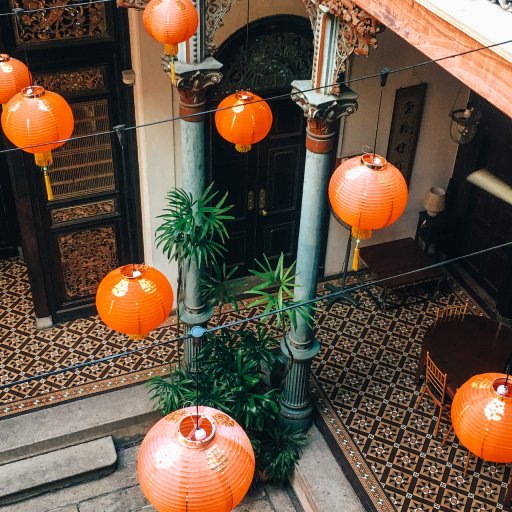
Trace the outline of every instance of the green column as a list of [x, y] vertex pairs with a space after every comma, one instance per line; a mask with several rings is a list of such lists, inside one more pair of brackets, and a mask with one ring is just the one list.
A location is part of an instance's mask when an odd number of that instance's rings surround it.
[[[336, 121], [342, 116], [349, 115], [357, 110], [357, 94], [343, 85], [339, 95], [324, 95], [311, 90], [311, 81], [293, 81], [292, 86], [292, 98], [303, 110], [307, 119], [306, 154], [303, 194], [297, 256], [296, 277], [294, 293], [297, 300], [309, 300], [315, 298], [321, 245], [322, 224], [327, 203], [327, 188], [334, 137], [337, 125]], [[291, 426], [294, 430], [306, 430], [312, 423], [312, 405], [309, 393], [309, 382], [311, 362], [320, 349], [320, 345], [313, 335], [313, 328], [298, 315], [296, 326], [287, 333], [281, 343], [281, 350], [286, 358], [291, 358], [290, 369], [285, 379], [281, 401], [281, 417], [283, 422]]]

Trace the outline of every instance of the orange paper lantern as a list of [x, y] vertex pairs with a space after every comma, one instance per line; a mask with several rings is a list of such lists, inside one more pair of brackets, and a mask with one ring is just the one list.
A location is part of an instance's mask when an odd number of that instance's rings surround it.
[[189, 407], [175, 411], [159, 421], [148, 433], [141, 444], [138, 456], [138, 474], [141, 488], [146, 497], [158, 512], [209, 512], [230, 511], [240, 502], [250, 487], [255, 467], [255, 458], [250, 441], [243, 429], [229, 416], [219, 410], [201, 406], [197, 417], [195, 407]]
[[0, 54], [0, 103], [3, 105], [7, 103], [12, 97], [23, 89], [31, 84], [32, 78], [27, 66], [22, 62], [5, 54]]
[[345, 160], [336, 170], [330, 180], [328, 191], [330, 203], [333, 211], [342, 221], [351, 226], [353, 235], [357, 241], [353, 268], [357, 271], [360, 240], [369, 238], [373, 230], [387, 227], [396, 221], [402, 214], [406, 207], [408, 196], [408, 190], [403, 174], [395, 167], [380, 156], [372, 153], [368, 153]]
[[198, 15], [194, 6], [190, 0], [151, 0], [145, 8], [143, 16], [143, 23], [148, 33], [156, 40], [164, 44], [165, 54], [171, 56], [177, 56], [178, 44], [191, 38], [196, 32], [198, 25]]
[[457, 390], [452, 403], [451, 414], [453, 429], [461, 444], [477, 456], [487, 461], [498, 463], [507, 463], [512, 462], [512, 381], [505, 385], [507, 375], [499, 373], [487, 373], [474, 376], [466, 382]]
[[128, 335], [134, 339], [140, 339], [146, 337], [150, 331], [159, 326], [169, 316], [173, 303], [173, 290], [166, 277], [158, 270], [150, 266], [139, 264], [130, 264], [117, 268], [106, 275], [98, 287], [96, 295], [96, 305], [98, 313], [104, 323], [112, 329]]
[[271, 128], [273, 119], [271, 110], [267, 103], [258, 96], [248, 91], [240, 91], [227, 97], [219, 104], [218, 109], [215, 114], [215, 124], [220, 135], [225, 139], [234, 144], [237, 151], [242, 152], [246, 152], [250, 150], [253, 144], [263, 139], [269, 132]]

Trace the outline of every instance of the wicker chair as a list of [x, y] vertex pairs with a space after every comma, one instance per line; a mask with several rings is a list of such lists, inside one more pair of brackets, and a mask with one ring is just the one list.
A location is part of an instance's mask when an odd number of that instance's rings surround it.
[[464, 303], [466, 304], [460, 305], [447, 306], [444, 308], [438, 308], [436, 311], [436, 323], [449, 320], [463, 319], [466, 314], [468, 314], [468, 303]]
[[434, 436], [436, 436], [438, 432], [442, 413], [445, 403], [447, 379], [447, 374], [441, 372], [430, 357], [429, 352], [426, 353], [426, 367], [425, 380], [421, 392], [414, 407], [418, 407], [426, 391], [430, 396], [435, 404], [440, 408], [434, 432]]

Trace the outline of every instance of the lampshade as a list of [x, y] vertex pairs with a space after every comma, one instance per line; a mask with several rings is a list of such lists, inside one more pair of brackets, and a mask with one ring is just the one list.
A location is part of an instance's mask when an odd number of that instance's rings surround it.
[[246, 152], [250, 150], [253, 144], [263, 139], [269, 132], [271, 128], [273, 118], [271, 110], [267, 103], [260, 97], [249, 91], [240, 91], [223, 99], [219, 105], [215, 115], [215, 123], [218, 131], [221, 136], [228, 141], [234, 144], [237, 151], [242, 152]]
[[129, 264], [115, 269], [106, 275], [99, 285], [96, 294], [96, 305], [99, 316], [106, 325], [112, 329], [128, 335], [134, 339], [145, 338], [149, 332], [157, 327], [169, 316], [173, 303], [173, 290], [166, 277], [158, 270], [150, 266], [138, 264]]
[[396, 221], [401, 215], [405, 209], [408, 197], [407, 185], [403, 176], [399, 170], [379, 155], [368, 153], [361, 156], [352, 157], [341, 163], [331, 177], [328, 189], [328, 194], [332, 209], [341, 220], [352, 227], [355, 237], [360, 231], [366, 232], [387, 227]]
[[442, 188], [437, 186], [433, 187], [426, 193], [423, 204], [429, 216], [435, 216], [441, 212], [445, 209], [445, 201], [446, 191]]
[[465, 109], [457, 109], [450, 112], [451, 123], [450, 128], [450, 135], [453, 141], [459, 144], [468, 144], [474, 137], [481, 118], [481, 112], [473, 108], [467, 108]]
[[462, 385], [457, 391], [454, 397], [451, 409], [451, 415], [453, 428], [461, 444], [477, 456], [487, 461], [498, 463], [505, 463], [512, 462], [512, 387], [511, 383], [505, 388], [506, 375], [499, 373], [487, 373], [474, 376]]
[[158, 512], [209, 512], [230, 511], [240, 502], [250, 487], [255, 467], [255, 458], [251, 444], [245, 432], [231, 417], [216, 409], [201, 406], [197, 417], [195, 407], [189, 407], [172, 412], [151, 428], [140, 446], [137, 469], [141, 488], [146, 497]]
[[27, 152], [35, 155], [36, 164], [42, 167], [46, 167], [52, 163], [51, 150], [63, 145], [72, 134], [74, 127], [74, 121], [73, 114], [69, 105], [63, 97], [40, 86], [30, 86], [24, 88], [10, 99], [2, 111], [1, 122], [6, 137], [16, 146]]
[[0, 54], [0, 103], [4, 105], [16, 94], [24, 88], [29, 86], [32, 81], [31, 75], [26, 65], [22, 62], [5, 54]]
[[155, 39], [164, 45], [166, 55], [177, 56], [178, 44], [191, 38], [196, 32], [198, 25], [198, 15], [193, 3], [189, 0], [151, 0], [144, 9], [143, 20], [144, 25], [148, 33]]

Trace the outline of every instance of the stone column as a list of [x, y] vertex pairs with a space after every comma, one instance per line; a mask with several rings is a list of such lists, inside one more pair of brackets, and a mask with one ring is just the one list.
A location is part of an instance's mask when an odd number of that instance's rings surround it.
[[[184, 118], [180, 120], [181, 137], [182, 188], [191, 195], [193, 199], [198, 199], [204, 191], [205, 173], [205, 148], [204, 125], [205, 96], [208, 87], [219, 83], [222, 77], [220, 72], [221, 64], [213, 58], [207, 58], [200, 63], [188, 64], [179, 61], [175, 63], [176, 85], [180, 98], [180, 106], [179, 115]], [[183, 275], [184, 294], [183, 301], [178, 305], [181, 318], [186, 325], [186, 333], [194, 325], [203, 325], [211, 318], [213, 310], [201, 300], [200, 287], [201, 269], [194, 258], [189, 258], [184, 262]], [[192, 342], [186, 341], [184, 360], [186, 367], [193, 371], [195, 370], [194, 357], [194, 347]], [[164, 56], [163, 61], [164, 70], [170, 73], [170, 61]]]
[[[357, 110], [357, 93], [342, 85], [338, 95], [321, 94], [311, 90], [311, 81], [294, 81], [292, 85], [292, 98], [304, 111], [307, 121], [305, 172], [297, 256], [296, 275], [294, 294], [298, 301], [315, 298], [321, 243], [321, 231], [327, 200], [327, 186], [332, 149], [337, 125], [336, 121], [342, 116], [349, 115]], [[308, 390], [311, 361], [318, 352], [320, 347], [319, 343], [313, 336], [312, 327], [297, 314], [296, 326], [291, 328], [281, 343], [281, 349], [285, 357], [292, 359], [290, 369], [285, 379], [281, 401], [281, 418], [295, 430], [306, 430], [312, 423], [312, 406]]]

